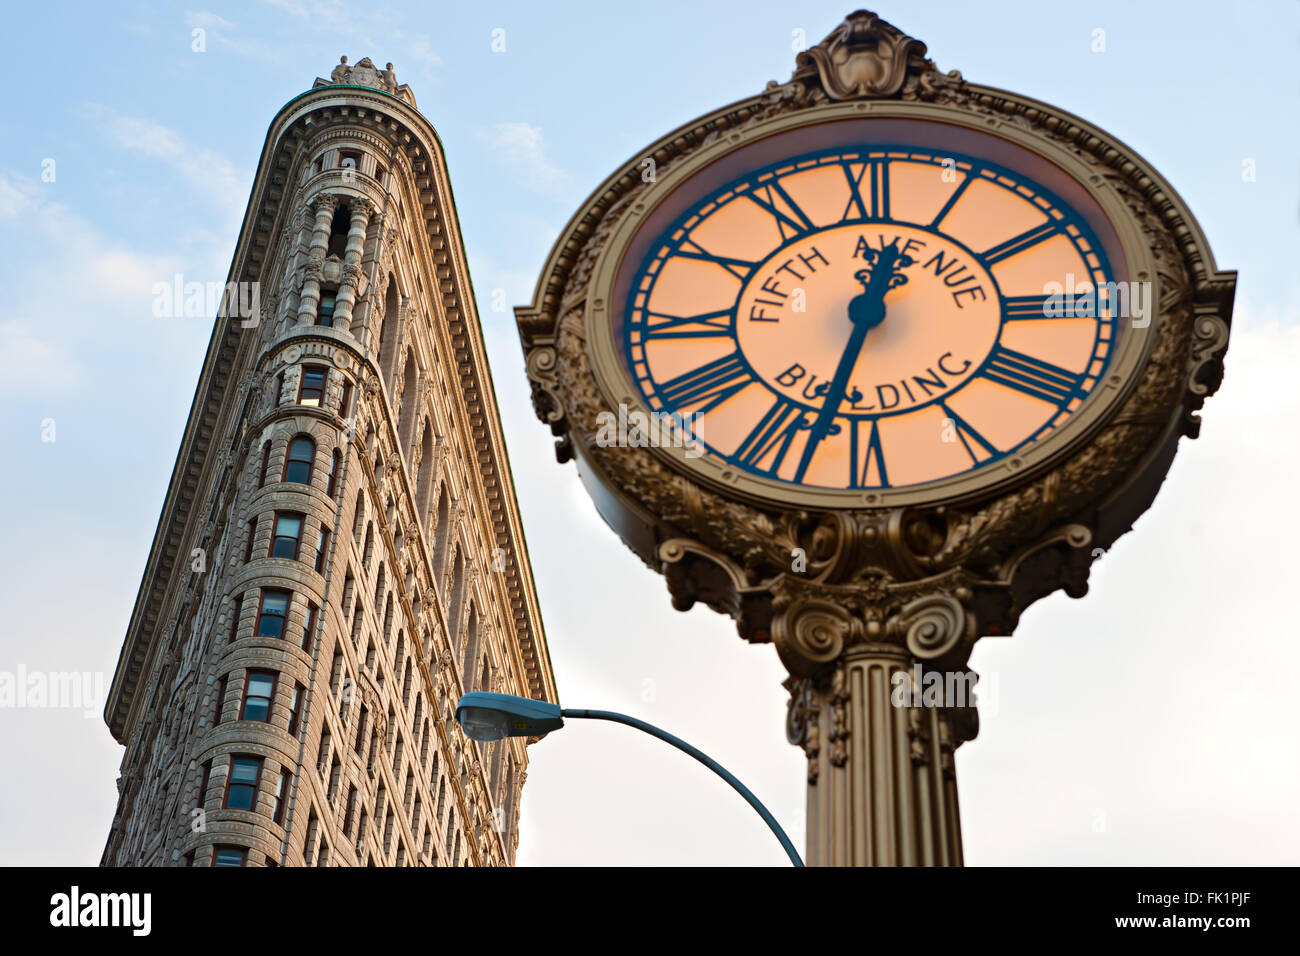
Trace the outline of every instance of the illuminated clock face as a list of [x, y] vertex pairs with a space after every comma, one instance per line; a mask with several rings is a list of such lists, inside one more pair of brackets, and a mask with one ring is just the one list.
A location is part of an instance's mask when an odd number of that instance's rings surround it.
[[747, 174], [693, 204], [653, 241], [630, 282], [620, 341], [627, 370], [652, 412], [681, 416], [706, 456], [753, 476], [814, 489], [887, 489], [920, 485], [988, 467], [1062, 427], [1086, 402], [1106, 371], [1120, 332], [1107, 291], [1115, 278], [1101, 244], [1078, 211], [1022, 173], [971, 156], [903, 146], [869, 146], [808, 153]]

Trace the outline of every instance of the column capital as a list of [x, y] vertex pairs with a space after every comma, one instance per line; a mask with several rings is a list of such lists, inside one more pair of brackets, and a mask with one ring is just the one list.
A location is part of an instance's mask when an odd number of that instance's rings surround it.
[[313, 207], [318, 218], [327, 213], [332, 215], [340, 202], [340, 198], [337, 194], [331, 193], [323, 192], [317, 194], [312, 201]]

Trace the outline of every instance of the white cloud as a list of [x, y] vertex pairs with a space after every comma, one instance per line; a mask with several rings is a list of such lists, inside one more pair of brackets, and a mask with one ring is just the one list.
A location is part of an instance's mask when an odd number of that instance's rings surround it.
[[424, 66], [430, 68], [437, 68], [443, 64], [443, 60], [434, 50], [429, 36], [425, 34], [409, 34], [409, 40], [408, 51], [412, 59]]
[[234, 27], [233, 23], [209, 11], [187, 11], [185, 15], [187, 23], [192, 27], [215, 28], [227, 28]]
[[90, 103], [85, 105], [85, 112], [115, 146], [159, 160], [177, 171], [205, 198], [214, 202], [227, 217], [238, 221], [245, 211], [250, 184], [247, 177], [237, 171], [231, 162], [212, 150], [187, 143], [178, 131], [151, 119], [124, 115], [112, 108], [101, 104]]
[[0, 323], [0, 354], [5, 357], [6, 371], [0, 378], [0, 393], [24, 393], [36, 389], [48, 391], [78, 384], [84, 375], [79, 363], [59, 347], [37, 338], [30, 321], [10, 320]]
[[489, 147], [503, 164], [519, 174], [523, 183], [533, 190], [549, 194], [567, 189], [572, 181], [570, 175], [553, 164], [545, 154], [542, 132], [540, 128], [524, 122], [498, 123], [486, 137]]

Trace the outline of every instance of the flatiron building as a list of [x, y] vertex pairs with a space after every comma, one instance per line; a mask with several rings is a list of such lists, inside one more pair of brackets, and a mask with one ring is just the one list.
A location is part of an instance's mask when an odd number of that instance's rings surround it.
[[466, 739], [454, 719], [455, 702], [464, 691], [493, 690], [554, 701], [556, 694], [444, 156], [436, 133], [392, 68], [344, 61], [279, 111], [268, 132], [208, 350], [105, 710], [106, 722], [124, 749], [116, 814], [101, 861], [104, 866], [292, 866], [511, 865], [515, 859], [520, 795], [529, 762], [523, 739], [480, 745]]

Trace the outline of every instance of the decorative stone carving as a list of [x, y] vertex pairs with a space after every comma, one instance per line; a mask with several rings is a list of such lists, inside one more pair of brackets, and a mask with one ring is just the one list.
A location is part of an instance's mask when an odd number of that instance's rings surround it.
[[[934, 63], [925, 58], [926, 44], [912, 38], [868, 11], [858, 11], [850, 16], [818, 45], [798, 54], [795, 69], [790, 82], [819, 87], [827, 99], [836, 100], [895, 96], [901, 91], [906, 81], [927, 73], [937, 73]], [[950, 76], [960, 80], [960, 74], [954, 72]]]

